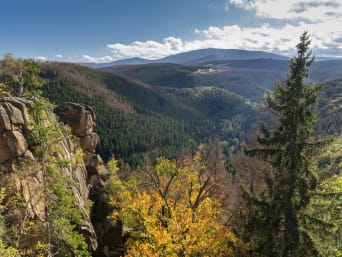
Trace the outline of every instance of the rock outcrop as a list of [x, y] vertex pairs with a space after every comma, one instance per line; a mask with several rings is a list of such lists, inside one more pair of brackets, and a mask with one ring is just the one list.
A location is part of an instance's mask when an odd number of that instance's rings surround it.
[[[103, 187], [109, 175], [100, 156], [96, 154], [96, 146], [99, 142], [99, 136], [93, 131], [95, 124], [95, 114], [89, 106], [71, 103], [66, 103], [56, 107], [54, 111], [58, 118], [48, 110], [46, 116], [50, 118], [46, 121], [58, 134], [58, 141], [56, 146], [59, 150], [55, 157], [61, 158], [66, 161], [73, 160], [79, 147], [84, 151], [84, 160], [75, 165], [65, 165], [59, 169], [60, 175], [71, 178], [71, 182], [68, 186], [72, 191], [83, 218], [79, 230], [84, 234], [90, 250], [96, 255], [105, 257], [120, 256], [122, 245], [120, 235], [121, 227], [108, 221], [107, 216], [111, 210], [103, 195]], [[43, 191], [44, 175], [42, 167], [38, 159], [34, 154], [35, 146], [32, 140], [36, 133], [32, 124], [32, 119], [29, 112], [31, 102], [23, 98], [5, 97], [0, 100], [0, 188], [6, 188], [7, 206], [7, 224], [18, 224], [28, 220], [44, 220], [46, 216], [46, 198]], [[28, 235], [20, 239], [19, 248], [28, 248], [44, 238], [44, 234], [38, 235]], [[94, 203], [92, 214], [87, 211], [87, 203], [90, 198]], [[19, 206], [12, 201], [17, 196], [21, 197], [23, 203]], [[59, 121], [70, 126], [73, 139], [65, 126], [61, 126]], [[117, 242], [113, 244], [108, 237], [118, 235]]]
[[[9, 202], [7, 204], [7, 224], [20, 224], [29, 220], [39, 220], [44, 221], [46, 218], [46, 199], [43, 188], [44, 182], [44, 175], [42, 165], [34, 155], [34, 146], [33, 139], [36, 133], [32, 125], [32, 121], [29, 112], [31, 106], [31, 102], [23, 98], [5, 97], [0, 102], [0, 187], [6, 188], [6, 195]], [[84, 163], [80, 163], [73, 167], [65, 165], [59, 169], [60, 174], [70, 178], [70, 187], [75, 197], [76, 203], [82, 214], [82, 221], [79, 229], [84, 233], [90, 250], [95, 251], [97, 248], [97, 241], [95, 232], [91, 222], [89, 213], [85, 210], [89, 196], [89, 186], [87, 180], [87, 171]], [[56, 146], [59, 150], [55, 154], [54, 158], [59, 158], [67, 161], [73, 159], [76, 149], [67, 132], [59, 124], [56, 118], [51, 112], [47, 111], [45, 116], [50, 118], [46, 121], [58, 134], [60, 138]], [[33, 245], [39, 240], [43, 240], [46, 235], [42, 233], [39, 235], [26, 235], [21, 237], [20, 241], [19, 248], [28, 248]]]
[[27, 155], [32, 156], [28, 149], [28, 145], [25, 136], [30, 130], [30, 120], [28, 112], [29, 102], [22, 99], [8, 97], [5, 101], [0, 103], [0, 163], [4, 163], [17, 157]]
[[110, 176], [100, 155], [96, 154], [96, 147], [100, 140], [99, 136], [93, 131], [96, 123], [96, 117], [93, 111], [90, 107], [85, 105], [67, 102], [57, 106], [54, 110], [55, 113], [63, 123], [69, 125], [77, 143], [81, 147], [85, 154], [84, 159], [88, 175], [87, 180], [90, 187], [90, 198], [94, 203], [92, 211], [91, 218], [97, 237], [98, 247], [93, 256], [106, 257], [119, 257], [123, 254], [122, 228], [120, 223], [114, 224], [106, 218], [112, 212], [112, 208], [108, 203], [105, 195], [103, 192], [103, 187]]
[[88, 175], [88, 181], [90, 185], [94, 188], [98, 186], [103, 186], [105, 181], [108, 179], [109, 175], [105, 167], [102, 159], [96, 152], [96, 147], [100, 140], [98, 135], [94, 132], [94, 128], [96, 124], [96, 117], [93, 111], [90, 107], [85, 105], [67, 102], [59, 105], [54, 109], [54, 113], [58, 116], [61, 122], [70, 126], [72, 133], [76, 138], [77, 144], [81, 147], [84, 152], [84, 161], [87, 169]]
[[[19, 163], [24, 160], [34, 161], [34, 157], [28, 146], [27, 140], [26, 140], [31, 132], [30, 123], [30, 118], [28, 113], [28, 109], [30, 106], [30, 102], [23, 99], [8, 97], [0, 102], [0, 172], [1, 178], [0, 183], [0, 187], [6, 188], [6, 192], [9, 198], [19, 192], [21, 192], [27, 207], [27, 215], [30, 217], [44, 218], [44, 204], [40, 199], [41, 192], [39, 188], [42, 183], [42, 175], [40, 171], [34, 170], [29, 167], [25, 169], [21, 169]], [[20, 222], [22, 214], [19, 210], [12, 208], [12, 214], [11, 221], [14, 223]]]

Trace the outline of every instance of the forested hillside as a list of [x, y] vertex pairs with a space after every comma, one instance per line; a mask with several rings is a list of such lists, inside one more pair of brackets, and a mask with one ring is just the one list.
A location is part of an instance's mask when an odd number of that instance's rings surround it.
[[124, 65], [102, 68], [102, 70], [122, 75], [133, 78], [137, 80], [142, 81], [153, 86], [172, 87], [182, 88], [183, 87], [194, 87], [196, 84], [195, 79], [188, 75], [197, 70], [201, 66], [186, 66], [178, 64], [164, 63], [155, 63], [157, 64], [135, 65]]
[[342, 131], [342, 79], [335, 79], [337, 80], [326, 81], [322, 89], [319, 94], [318, 111], [318, 120], [316, 129], [318, 134], [330, 134], [341, 135]]
[[[275, 82], [284, 79], [288, 71], [289, 60], [280, 59], [269, 59], [265, 58], [253, 59], [251, 54], [250, 59], [234, 60], [209, 61], [191, 66], [186, 66], [182, 65], [159, 63], [143, 65], [129, 65], [106, 67], [104, 70], [123, 75], [148, 83], [154, 86], [183, 87], [206, 86], [213, 86], [227, 89], [232, 92], [239, 94], [254, 101], [262, 101], [266, 90], [272, 90]], [[309, 74], [308, 80], [312, 82], [322, 82], [336, 79], [342, 77], [342, 60], [336, 60], [334, 61], [321, 61], [313, 63], [312, 67]]]
[[[113, 154], [133, 166], [138, 164], [144, 154], [149, 153], [154, 156], [163, 155], [174, 158], [179, 149], [187, 149], [191, 151], [200, 143], [207, 142], [215, 136], [219, 136], [221, 140], [226, 142], [224, 150], [226, 154], [236, 151], [245, 140], [249, 129], [257, 123], [256, 103], [249, 99], [225, 89], [211, 86], [201, 86], [193, 81], [189, 84], [183, 77], [187, 75], [179, 71], [188, 72], [190, 68], [172, 64], [158, 65], [152, 64], [145, 66], [133, 66], [132, 69], [140, 74], [137, 78], [145, 77], [145, 81], [151, 81], [153, 86], [125, 77], [73, 64], [55, 63], [41, 63], [42, 77], [48, 80], [43, 93], [52, 101], [56, 103], [67, 101], [74, 101], [88, 104], [94, 108], [98, 119], [96, 129], [102, 139], [98, 149], [106, 160]], [[341, 120], [339, 98], [342, 90], [338, 80], [327, 82], [320, 94], [318, 109], [319, 117], [317, 128], [317, 132], [336, 133], [341, 130]], [[274, 65], [273, 61], [267, 62], [257, 60], [248, 63], [233, 62], [237, 70], [242, 65], [241, 74], [250, 66], [254, 67], [258, 64], [260, 75], [268, 68]], [[253, 94], [255, 87], [237, 80], [233, 83], [240, 93], [244, 90], [248, 96]], [[220, 78], [219, 74], [212, 74], [216, 79]], [[129, 69], [130, 65], [124, 68]]]
[[238, 142], [244, 142], [245, 132], [253, 122], [255, 107], [245, 99], [226, 90], [212, 87], [201, 87], [194, 89], [176, 89], [152, 87], [148, 85], [134, 80], [109, 73], [71, 64], [46, 63], [41, 65], [42, 76], [47, 82], [44, 88], [44, 95], [57, 104], [66, 101], [71, 101], [85, 103], [93, 107], [97, 117], [97, 130], [101, 138], [101, 142], [98, 150], [106, 160], [113, 155], [135, 166], [146, 152], [156, 156], [163, 155], [169, 157], [175, 157], [177, 152], [181, 149], [186, 149], [192, 151], [200, 142], [207, 142], [215, 136], [219, 136], [228, 143], [226, 149], [228, 153], [239, 146]]

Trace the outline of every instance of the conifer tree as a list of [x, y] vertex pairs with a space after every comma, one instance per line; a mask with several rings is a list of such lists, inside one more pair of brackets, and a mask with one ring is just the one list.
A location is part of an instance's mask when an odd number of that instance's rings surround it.
[[246, 155], [255, 156], [271, 163], [274, 168], [274, 174], [266, 174], [265, 179], [268, 190], [260, 198], [256, 198], [246, 193], [246, 197], [250, 210], [246, 226], [246, 236], [253, 244], [253, 256], [281, 257], [308, 256], [315, 256], [315, 251], [310, 243], [310, 239], [300, 227], [299, 218], [299, 213], [306, 207], [310, 200], [309, 191], [316, 187], [316, 179], [311, 169], [311, 159], [322, 145], [327, 144], [329, 140], [310, 142], [314, 117], [311, 106], [317, 102], [317, 94], [322, 85], [310, 85], [306, 83], [310, 66], [314, 60], [312, 53], [309, 49], [310, 41], [308, 33], [304, 32], [300, 37], [300, 41], [297, 45], [297, 56], [290, 60], [290, 70], [284, 82], [277, 84], [274, 93], [267, 93], [266, 98], [268, 106], [273, 113], [277, 121], [273, 128], [268, 129], [265, 125], [261, 125], [261, 133], [258, 137], [260, 148], [246, 150]]

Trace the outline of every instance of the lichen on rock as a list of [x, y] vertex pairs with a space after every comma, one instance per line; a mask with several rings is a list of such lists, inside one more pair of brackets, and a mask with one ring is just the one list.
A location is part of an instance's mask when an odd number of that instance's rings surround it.
[[[47, 205], [44, 188], [44, 173], [41, 165], [34, 153], [36, 146], [32, 140], [36, 136], [36, 132], [33, 130], [32, 121], [29, 110], [31, 106], [30, 102], [23, 98], [8, 97], [4, 97], [0, 104], [0, 174], [1, 178], [0, 183], [0, 187], [6, 189], [7, 206], [6, 213], [6, 222], [8, 227], [14, 226], [19, 227], [24, 223], [30, 220], [34, 221], [39, 220], [43, 223], [46, 219], [46, 209]], [[76, 204], [83, 215], [79, 230], [84, 234], [90, 250], [95, 251], [97, 247], [97, 242], [96, 235], [91, 222], [89, 210], [87, 210], [87, 206], [89, 198], [89, 185], [87, 179], [87, 171], [84, 161], [75, 165], [62, 165], [58, 166], [58, 171], [60, 175], [68, 178], [66, 187], [71, 188]], [[58, 134], [58, 139], [54, 140], [54, 146], [57, 150], [53, 152], [53, 158], [64, 161], [66, 163], [71, 163], [78, 146], [75, 146], [71, 139], [71, 137], [59, 123], [51, 111], [46, 110], [47, 114], [46, 116], [50, 118], [46, 123]], [[26, 235], [21, 235], [20, 242], [17, 248], [27, 248], [31, 246], [26, 243], [33, 244], [43, 240], [46, 236], [43, 232], [40, 236]]]
[[[49, 153], [42, 153], [37, 150], [39, 135], [33, 121], [34, 119], [30, 112], [33, 103], [24, 98], [12, 97], [3, 97], [0, 102], [0, 188], [6, 188], [6, 224], [8, 228], [14, 227], [18, 230], [23, 229], [27, 224], [40, 223], [42, 227], [33, 233], [22, 233], [14, 246], [20, 249], [29, 249], [41, 242], [45, 242], [48, 235], [43, 223], [48, 219], [47, 209], [49, 198], [46, 197], [46, 167], [42, 159], [43, 155], [55, 164], [52, 164], [57, 170], [60, 177], [65, 178], [62, 182], [67, 189], [71, 190], [76, 207], [81, 213], [82, 219], [76, 229], [83, 234], [89, 250], [97, 256], [103, 256], [110, 257], [122, 255], [121, 227], [117, 224], [113, 224], [107, 219], [107, 215], [102, 215], [103, 211], [109, 212], [111, 207], [104, 199], [103, 188], [110, 175], [101, 157], [96, 152], [96, 147], [100, 140], [94, 129], [96, 122], [96, 117], [92, 109], [85, 105], [73, 103], [65, 103], [55, 107], [53, 111], [48, 109], [44, 111], [42, 124], [54, 132], [44, 144], [48, 145]], [[54, 201], [58, 201], [58, 197], [52, 193], [49, 197]], [[113, 244], [111, 239], [113, 235], [117, 238]], [[89, 205], [89, 200], [93, 201], [93, 209]]]
[[100, 155], [96, 154], [96, 147], [100, 140], [99, 136], [93, 131], [96, 124], [96, 116], [92, 109], [88, 106], [81, 104], [66, 102], [68, 103], [63, 103], [54, 108], [54, 112], [59, 118], [61, 122], [70, 126], [75, 141], [82, 149], [84, 153], [83, 157], [87, 172], [87, 181], [90, 187], [89, 197], [94, 203], [92, 210], [92, 224], [96, 233], [98, 246], [94, 256], [111, 257], [121, 256], [123, 252], [123, 244], [121, 236], [122, 230], [121, 223], [114, 224], [106, 218], [111, 212], [112, 208], [105, 199], [103, 189], [110, 175]]

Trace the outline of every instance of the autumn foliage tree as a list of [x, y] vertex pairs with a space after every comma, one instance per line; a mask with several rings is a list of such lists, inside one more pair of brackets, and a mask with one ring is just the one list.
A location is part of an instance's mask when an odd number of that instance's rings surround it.
[[241, 242], [232, 232], [229, 227], [222, 225], [222, 211], [220, 198], [216, 194], [219, 182], [217, 171], [214, 166], [219, 167], [213, 161], [209, 162], [203, 160], [199, 153], [193, 157], [180, 161], [158, 158], [156, 165], [150, 165], [139, 172], [139, 178], [135, 177], [127, 182], [123, 182], [114, 174], [112, 184], [112, 204], [119, 207], [112, 214], [112, 219], [121, 219], [124, 225], [124, 229], [128, 235], [128, 239], [126, 243], [127, 251], [125, 256], [182, 256], [186, 257], [197, 256], [243, 256]]

